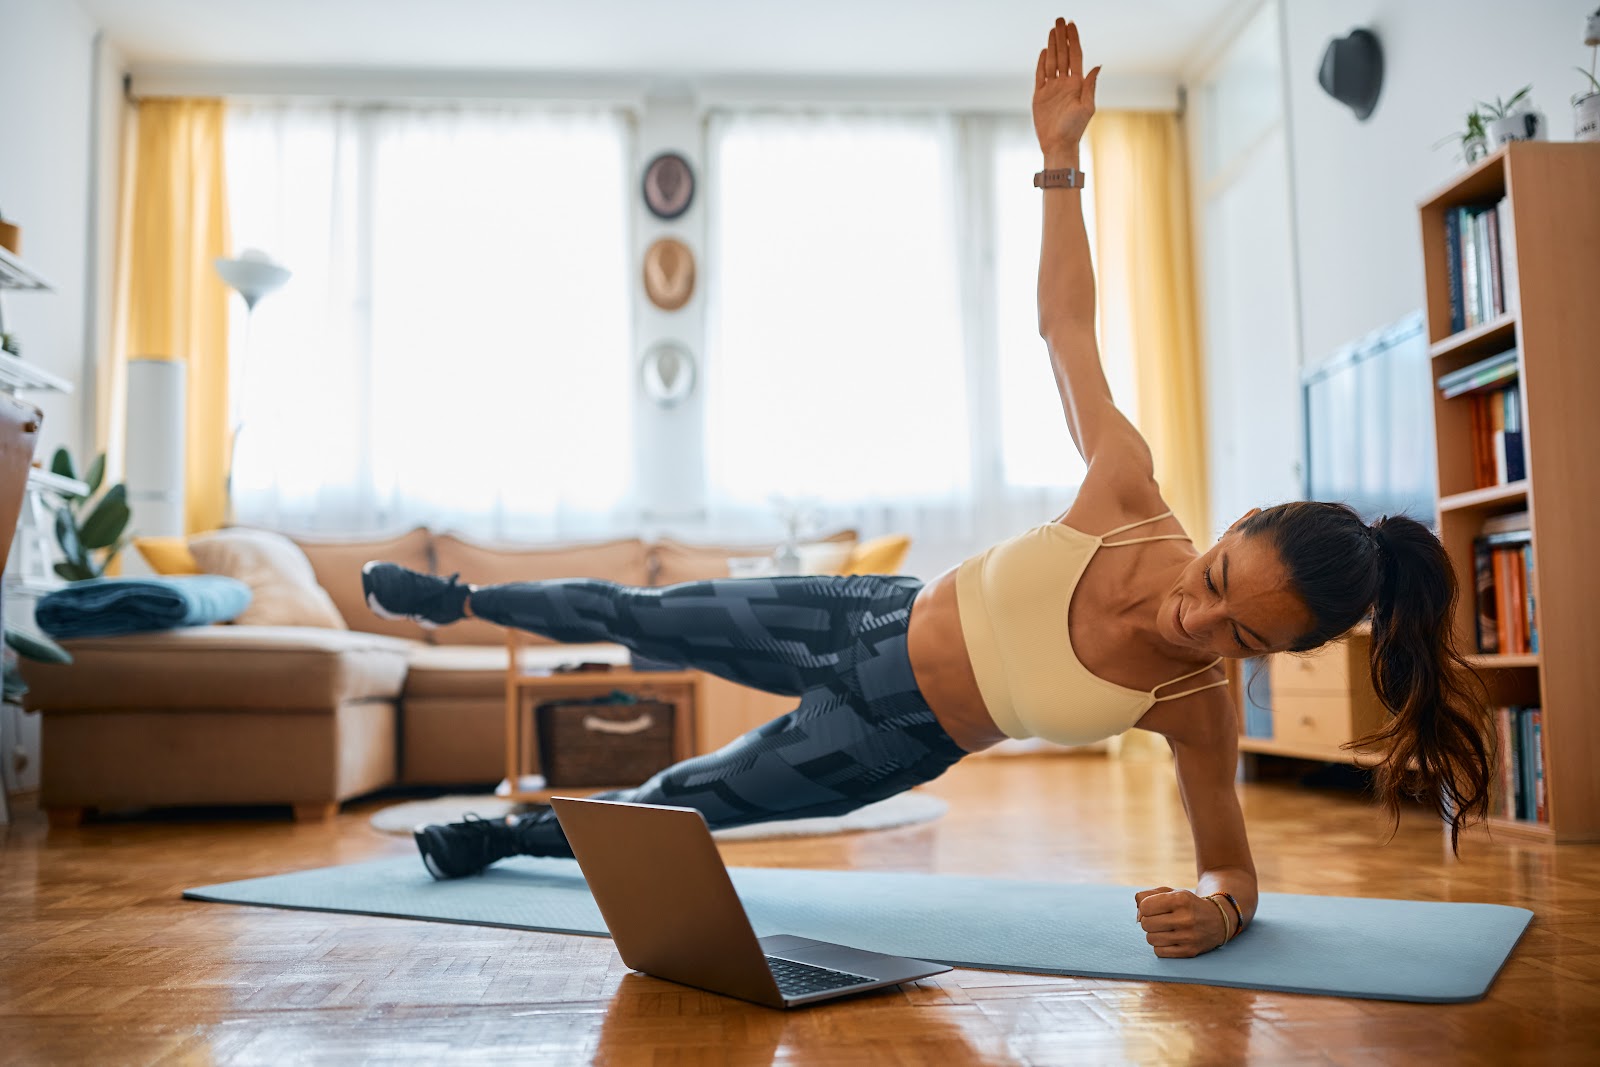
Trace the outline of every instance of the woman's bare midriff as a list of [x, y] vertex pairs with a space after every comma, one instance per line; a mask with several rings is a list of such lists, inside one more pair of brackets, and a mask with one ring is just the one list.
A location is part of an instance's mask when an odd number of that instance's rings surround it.
[[986, 709], [968, 656], [957, 604], [956, 572], [953, 568], [927, 584], [919, 593], [914, 602], [908, 628], [908, 652], [917, 686], [943, 728], [961, 748], [974, 753], [1006, 739], [1006, 735], [999, 729]]

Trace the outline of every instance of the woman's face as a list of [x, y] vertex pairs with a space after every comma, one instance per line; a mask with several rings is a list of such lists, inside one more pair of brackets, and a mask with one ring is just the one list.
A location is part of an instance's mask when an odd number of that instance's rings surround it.
[[1312, 618], [1300, 598], [1291, 590], [1288, 571], [1269, 538], [1239, 534], [1236, 524], [1215, 546], [1186, 566], [1162, 604], [1156, 625], [1163, 638], [1176, 645], [1215, 656], [1241, 658], [1289, 649], [1297, 639], [1312, 629]]

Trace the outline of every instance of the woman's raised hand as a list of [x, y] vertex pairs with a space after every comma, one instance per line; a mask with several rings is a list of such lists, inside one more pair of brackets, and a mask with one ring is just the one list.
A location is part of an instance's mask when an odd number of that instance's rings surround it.
[[1033, 119], [1040, 147], [1047, 158], [1053, 155], [1075, 154], [1080, 140], [1095, 109], [1095, 91], [1100, 67], [1085, 73], [1081, 44], [1076, 25], [1058, 18], [1049, 35], [1048, 45], [1040, 54], [1036, 71], [1036, 81], [1032, 104]]

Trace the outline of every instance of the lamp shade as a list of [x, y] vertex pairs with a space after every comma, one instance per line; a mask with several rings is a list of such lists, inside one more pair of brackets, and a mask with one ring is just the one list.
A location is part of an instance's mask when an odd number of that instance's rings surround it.
[[291, 277], [291, 272], [262, 251], [255, 249], [244, 249], [235, 259], [219, 258], [215, 261], [215, 268], [225, 283], [240, 293], [245, 300], [248, 308], [252, 310], [261, 297], [281, 287]]

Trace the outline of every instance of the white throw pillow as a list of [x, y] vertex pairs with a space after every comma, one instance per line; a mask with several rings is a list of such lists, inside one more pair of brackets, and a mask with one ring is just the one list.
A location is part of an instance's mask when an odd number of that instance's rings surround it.
[[850, 558], [857, 544], [855, 540], [802, 543], [797, 546], [800, 562], [801, 573], [812, 575], [838, 575]]
[[349, 629], [327, 592], [318, 584], [312, 567], [304, 552], [288, 538], [272, 532], [246, 528], [230, 528], [189, 538], [189, 548], [198, 566], [204, 573], [224, 575], [240, 580], [251, 588], [252, 600], [248, 608], [233, 621], [239, 625], [270, 626], [307, 626], [338, 629]]

